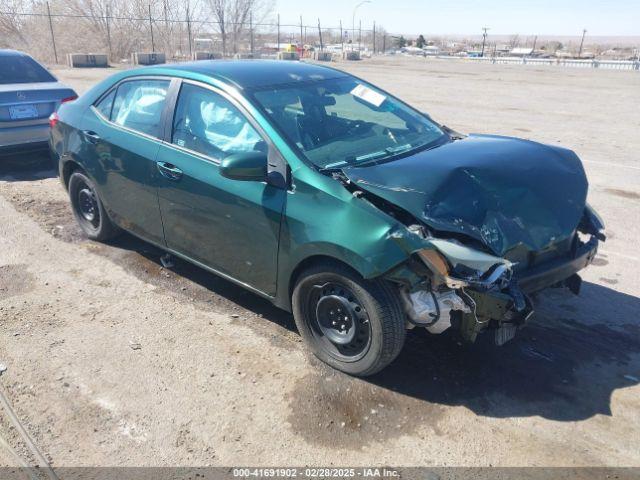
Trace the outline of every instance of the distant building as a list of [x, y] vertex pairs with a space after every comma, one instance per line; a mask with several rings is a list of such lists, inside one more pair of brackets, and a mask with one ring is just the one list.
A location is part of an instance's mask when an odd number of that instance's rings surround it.
[[555, 56], [558, 58], [573, 58], [574, 56], [574, 54], [567, 50], [559, 50], [555, 52]]
[[510, 54], [512, 56], [521, 57], [525, 57], [532, 56], [534, 52], [533, 48], [523, 47], [518, 47], [511, 49]]
[[505, 56], [509, 54], [511, 50], [511, 46], [504, 44], [500, 44], [496, 45], [494, 50], [496, 55], [499, 56]]
[[423, 49], [426, 55], [431, 56], [435, 56], [440, 55], [440, 49], [438, 46], [434, 45], [428, 45], [423, 48]]

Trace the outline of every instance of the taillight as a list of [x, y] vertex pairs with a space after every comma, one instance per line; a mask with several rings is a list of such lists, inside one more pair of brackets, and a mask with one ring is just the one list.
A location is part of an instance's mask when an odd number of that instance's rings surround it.
[[64, 103], [73, 101], [77, 99], [79, 97], [76, 95], [74, 95], [69, 97], [63, 98], [60, 102], [61, 104]]
[[58, 122], [59, 121], [59, 117], [57, 113], [58, 112], [55, 112], [51, 114], [49, 118], [49, 124], [50, 128], [54, 128]]

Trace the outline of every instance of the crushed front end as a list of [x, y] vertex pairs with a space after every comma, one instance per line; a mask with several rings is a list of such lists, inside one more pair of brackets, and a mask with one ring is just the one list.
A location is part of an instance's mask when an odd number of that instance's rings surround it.
[[385, 277], [398, 285], [407, 317], [409, 328], [422, 327], [437, 335], [451, 328], [456, 329], [464, 340], [472, 343], [480, 332], [487, 330], [492, 331], [496, 345], [502, 345], [513, 338], [534, 312], [533, 293], [549, 287], [566, 288], [577, 296], [581, 282], [578, 272], [590, 264], [596, 255], [599, 241], [605, 240], [602, 222], [588, 205], [582, 220], [573, 236], [544, 252], [529, 253], [527, 260], [516, 262], [509, 259], [509, 255], [501, 258], [456, 240], [435, 238], [423, 226], [413, 225], [404, 232], [395, 232], [391, 237], [403, 244], [407, 241], [406, 235], [419, 235], [430, 247], [415, 251], [408, 261], [389, 272]]
[[391, 161], [343, 167], [337, 178], [356, 197], [368, 202], [397, 221], [399, 225], [389, 233], [389, 239], [396, 242], [410, 259], [386, 274], [385, 278], [398, 283], [410, 326], [421, 326], [434, 333], [455, 327], [467, 341], [474, 341], [481, 330], [494, 329], [496, 342], [502, 344], [512, 338], [533, 312], [532, 293], [548, 287], [567, 287], [576, 294], [580, 287], [579, 271], [590, 263], [596, 254], [598, 242], [604, 240], [602, 221], [587, 203], [588, 182], [580, 158], [571, 150], [516, 138], [473, 134], [440, 146]]

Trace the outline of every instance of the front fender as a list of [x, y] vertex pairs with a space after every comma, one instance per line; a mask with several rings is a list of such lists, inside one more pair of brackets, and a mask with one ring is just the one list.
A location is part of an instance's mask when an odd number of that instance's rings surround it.
[[[365, 200], [354, 196], [335, 180], [318, 173], [313, 182], [297, 180], [295, 191], [288, 193], [280, 234], [276, 304], [286, 309], [290, 308], [290, 293], [293, 287], [293, 275], [298, 267], [310, 258], [318, 256], [332, 258], [350, 266], [365, 278], [374, 278], [382, 275], [408, 259], [412, 252], [428, 245], [427, 241], [409, 231], [406, 227]], [[399, 235], [404, 241], [398, 241]]]

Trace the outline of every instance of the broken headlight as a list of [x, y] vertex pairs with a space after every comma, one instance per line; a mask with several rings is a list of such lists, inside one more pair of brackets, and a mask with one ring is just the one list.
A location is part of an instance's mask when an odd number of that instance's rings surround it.
[[495, 287], [504, 288], [509, 282], [511, 278], [511, 264], [506, 260], [477, 251], [455, 242], [435, 240], [443, 248], [450, 247], [451, 255], [447, 257], [435, 249], [423, 249], [417, 252], [419, 257], [432, 273], [434, 286], [445, 284], [448, 288], [456, 289], [466, 287], [470, 287], [480, 290], [488, 290]]
[[601, 218], [589, 204], [587, 204], [582, 218], [578, 227], [578, 231], [581, 232], [593, 235], [600, 241], [605, 241], [606, 239], [604, 223]]

